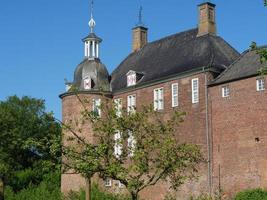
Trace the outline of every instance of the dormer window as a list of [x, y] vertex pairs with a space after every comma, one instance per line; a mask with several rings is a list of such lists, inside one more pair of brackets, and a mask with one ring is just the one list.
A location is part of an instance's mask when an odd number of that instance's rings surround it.
[[127, 84], [128, 88], [130, 86], [136, 85], [136, 72], [131, 70], [126, 74], [127, 76]]
[[84, 89], [87, 90], [91, 89], [92, 87], [92, 81], [90, 77], [85, 77], [84, 80]]

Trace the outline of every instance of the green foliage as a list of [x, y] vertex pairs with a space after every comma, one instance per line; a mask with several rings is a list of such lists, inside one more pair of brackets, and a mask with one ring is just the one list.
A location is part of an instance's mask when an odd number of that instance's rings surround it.
[[60, 180], [60, 173], [52, 173], [50, 174], [45, 176], [44, 180], [37, 186], [33, 185], [30, 184], [27, 188], [25, 188], [18, 192], [17, 193], [13, 191], [13, 190], [10, 186], [6, 187], [5, 194], [5, 199], [8, 200], [57, 200], [61, 200], [62, 196], [60, 190], [60, 184], [59, 186]]
[[18, 191], [28, 186], [40, 183], [43, 179], [44, 175], [59, 168], [61, 151], [57, 150], [52, 153], [51, 148], [56, 141], [60, 145], [61, 126], [53, 118], [51, 113], [46, 113], [44, 102], [45, 101], [28, 97], [24, 97], [20, 98], [16, 96], [11, 96], [5, 101], [0, 101], [0, 128], [1, 132], [0, 137], [0, 174], [5, 184], [11, 186], [14, 191]]
[[[92, 188], [92, 200], [131, 200], [125, 196], [113, 194], [101, 191], [101, 190], [97, 185], [93, 185]], [[83, 191], [78, 192], [80, 193], [75, 192], [71, 192], [64, 200], [84, 200], [85, 198], [85, 192]]]
[[[252, 44], [250, 46], [251, 50], [255, 50], [260, 57], [260, 60], [261, 64], [266, 64], [267, 58], [267, 49], [265, 48], [260, 48], [256, 46], [258, 45], [254, 42], [252, 42]], [[262, 67], [258, 70], [258, 71], [260, 75], [267, 75], [267, 65]]]
[[[106, 100], [105, 105], [101, 105], [101, 117], [96, 116], [95, 114], [86, 110], [88, 102], [80, 100], [85, 109], [82, 113], [84, 118], [80, 121], [70, 121], [67, 130], [72, 134], [68, 139], [69, 143], [63, 147], [63, 154], [67, 157], [69, 167], [86, 177], [91, 177], [94, 173], [98, 173], [102, 178], [108, 177], [121, 182], [127, 188], [133, 199], [137, 199], [138, 192], [149, 186], [154, 185], [160, 180], [170, 180], [173, 189], [177, 189], [187, 178], [194, 178], [197, 171], [197, 165], [203, 160], [200, 150], [196, 145], [190, 144], [184, 144], [177, 140], [176, 133], [177, 128], [184, 118], [185, 112], [174, 111], [167, 119], [161, 112], [155, 111], [152, 106], [144, 106], [136, 112], [127, 113], [125, 108], [119, 114], [116, 106], [113, 102]], [[74, 132], [77, 128], [86, 123], [91, 123], [94, 133], [95, 141], [99, 141], [97, 145], [87, 142], [84, 138], [78, 137], [80, 131]], [[120, 146], [121, 151], [121, 155], [114, 155], [114, 145]], [[115, 134], [120, 134], [120, 138], [115, 140]], [[127, 145], [131, 137], [132, 145]]]
[[[5, 191], [5, 199], [8, 200], [84, 200], [85, 198], [85, 193], [84, 191], [76, 192], [72, 192], [66, 197], [63, 196], [60, 191], [60, 174], [59, 172], [57, 173], [53, 173], [46, 175], [44, 179], [38, 186], [30, 185], [26, 188], [18, 192], [17, 193], [13, 191], [11, 187], [7, 187]], [[101, 191], [97, 185], [93, 185], [92, 190], [92, 200], [129, 200], [128, 198], [121, 196], [108, 193]]]
[[239, 192], [235, 197], [234, 200], [267, 200], [267, 190], [263, 190], [263, 189], [258, 188], [256, 189], [251, 189]]

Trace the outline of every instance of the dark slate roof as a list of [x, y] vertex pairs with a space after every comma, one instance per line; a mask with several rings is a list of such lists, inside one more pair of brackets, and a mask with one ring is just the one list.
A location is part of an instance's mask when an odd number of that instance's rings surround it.
[[221, 70], [230, 64], [239, 57], [239, 53], [219, 36], [209, 34], [197, 38], [198, 29], [193, 29], [176, 34], [147, 44], [140, 50], [131, 54], [113, 71], [111, 84], [113, 92], [118, 91], [127, 87], [126, 74], [131, 70], [142, 73], [145, 76], [137, 83], [140, 84], [145, 83], [162, 78], [207, 66], [215, 67]]
[[84, 42], [91, 39], [94, 39], [100, 42], [102, 42], [102, 39], [99, 37], [94, 33], [91, 33], [83, 39], [81, 40]]
[[[266, 66], [267, 64], [265, 63], [262, 64], [260, 61], [260, 57], [255, 50], [247, 50], [232, 64], [219, 76], [213, 81], [212, 81], [210, 85], [216, 85], [218, 84], [232, 81], [253, 76], [259, 74], [258, 70], [264, 66]], [[263, 47], [261, 48], [267, 48], [267, 46]]]
[[99, 59], [95, 59], [91, 60], [87, 58], [85, 58], [76, 68], [74, 74], [74, 80], [73, 85], [77, 87], [79, 91], [81, 91], [85, 90], [84, 87], [83, 81], [85, 77], [90, 77], [93, 81], [94, 84], [92, 89], [90, 90], [95, 90], [110, 91], [109, 76], [109, 74], [105, 66], [106, 65], [103, 65]]

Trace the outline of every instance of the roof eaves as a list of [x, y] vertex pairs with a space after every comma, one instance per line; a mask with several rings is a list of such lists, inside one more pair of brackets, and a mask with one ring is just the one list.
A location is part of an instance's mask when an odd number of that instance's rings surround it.
[[192, 70], [187, 71], [182, 73], [175, 74], [170, 76], [158, 79], [156, 79], [142, 83], [134, 85], [134, 86], [127, 87], [117, 90], [113, 91], [113, 94], [121, 94], [127, 92], [132, 91], [143, 88], [151, 86], [162, 83], [173, 80], [177, 78], [181, 78], [191, 76], [195, 74], [199, 74], [200, 72], [204, 72], [211, 69], [210, 67], [202, 66], [204, 67], [199, 67]]

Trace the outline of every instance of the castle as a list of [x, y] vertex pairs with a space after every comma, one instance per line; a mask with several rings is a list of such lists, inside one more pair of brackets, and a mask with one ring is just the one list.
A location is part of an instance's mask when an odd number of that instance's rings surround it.
[[[201, 167], [198, 181], [188, 182], [176, 193], [177, 199], [186, 199], [189, 194], [212, 193], [222, 189], [224, 193], [230, 196], [243, 189], [261, 187], [267, 187], [267, 110], [266, 106], [267, 96], [265, 81], [267, 77], [259, 74], [258, 70], [263, 67], [258, 54], [253, 50], [247, 50], [241, 54], [216, 34], [215, 5], [209, 2], [199, 4], [199, 23], [197, 28], [178, 33], [152, 42], [147, 41], [148, 30], [144, 25], [140, 24], [132, 29], [133, 38], [132, 45], [132, 51], [110, 75], [99, 57], [99, 46], [102, 40], [94, 33], [95, 22], [92, 16], [90, 21], [91, 33], [83, 40], [85, 47], [85, 57], [75, 70], [73, 83], [67, 83], [67, 91], [60, 95], [62, 102], [62, 109], [63, 123], [80, 116], [82, 108], [77, 99], [75, 93], [69, 90], [69, 85], [77, 86], [79, 96], [88, 100], [93, 110], [100, 104], [104, 93], [106, 97], [113, 99], [120, 105], [129, 109], [145, 104], [153, 103], [155, 108], [167, 115], [174, 109], [179, 109], [187, 113], [185, 121], [181, 125], [178, 135], [180, 141], [196, 144], [200, 146], [203, 153], [208, 162]], [[61, 191], [66, 192], [73, 190], [78, 190], [86, 184], [79, 174], [73, 174], [62, 174]], [[161, 183], [144, 191], [141, 195], [148, 200], [162, 200], [168, 191], [168, 185]], [[120, 190], [120, 184], [112, 180], [108, 180], [103, 183], [104, 187]], [[93, 136], [82, 132], [82, 136], [89, 138]], [[87, 126], [87, 133], [91, 131], [91, 126]]]

